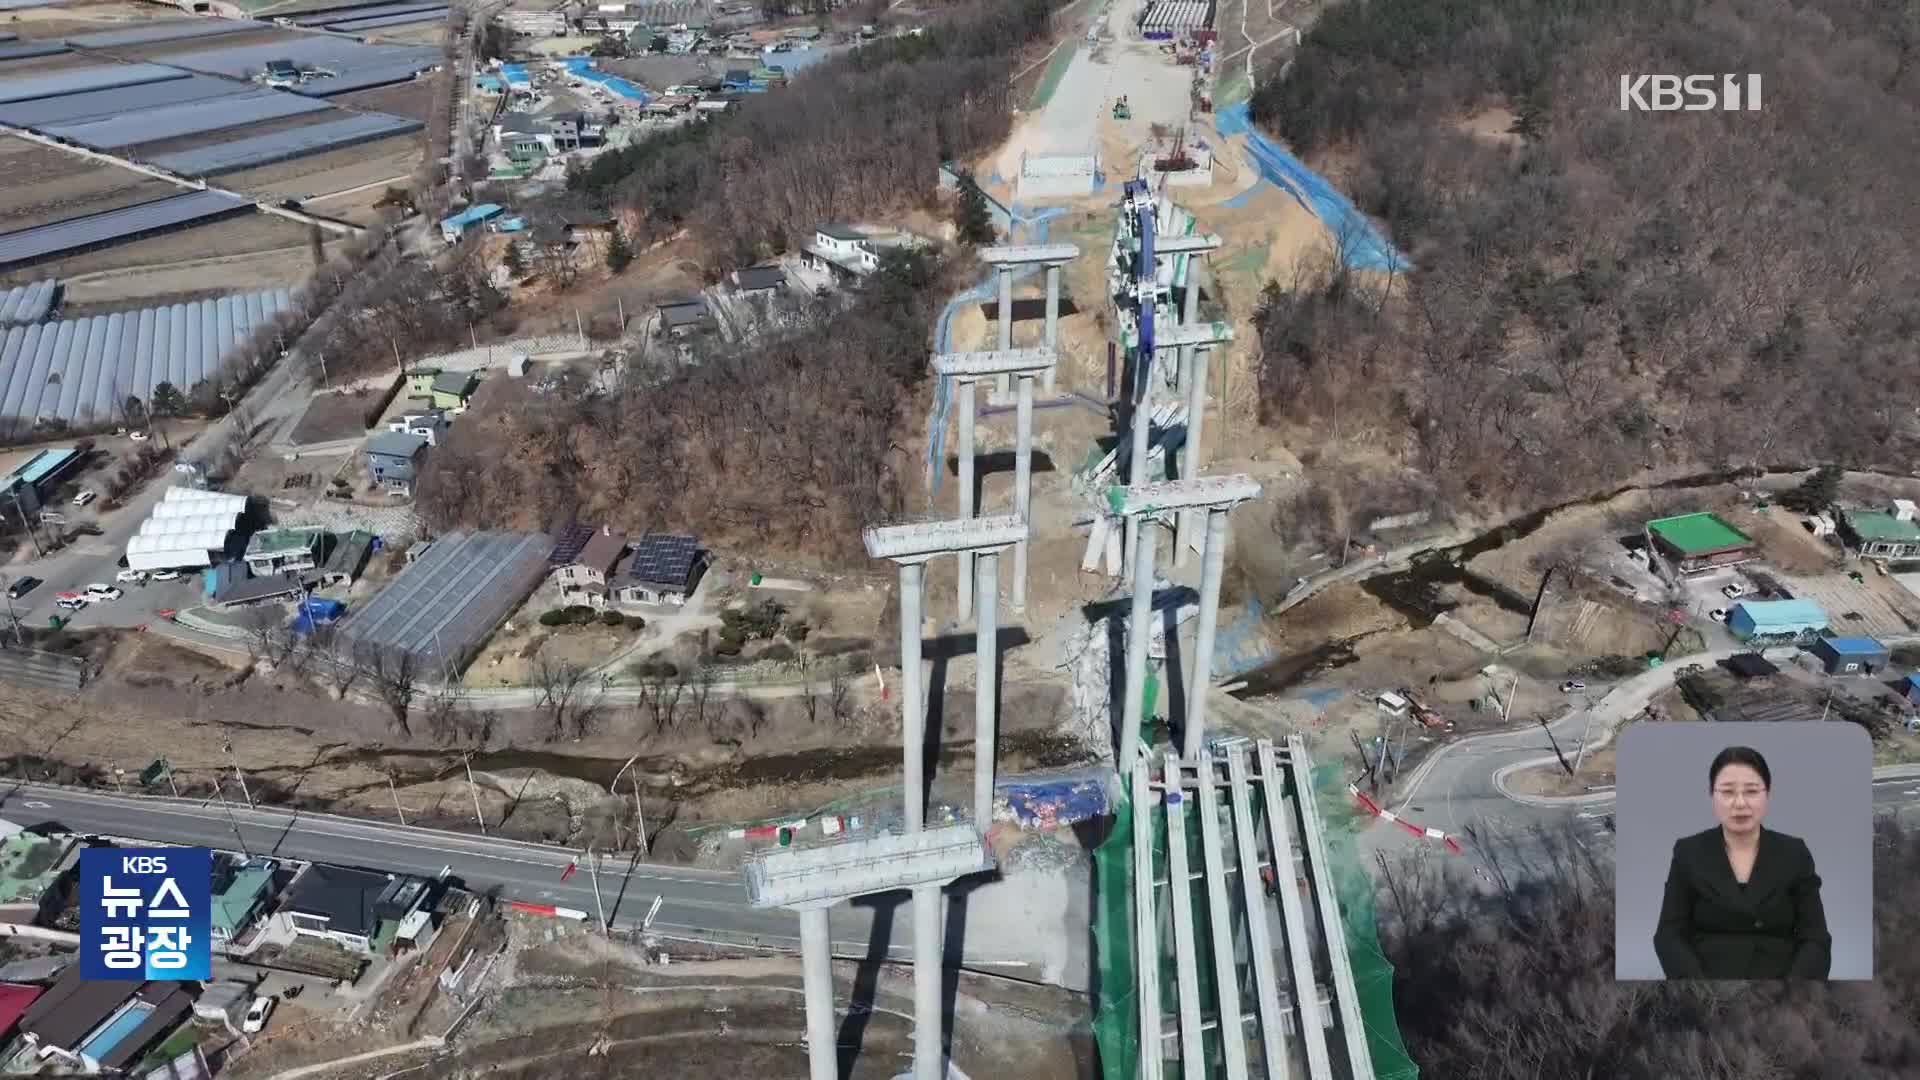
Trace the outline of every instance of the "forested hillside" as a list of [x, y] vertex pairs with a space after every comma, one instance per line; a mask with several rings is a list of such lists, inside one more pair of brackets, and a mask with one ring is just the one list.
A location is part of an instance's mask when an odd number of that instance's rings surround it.
[[[1420, 467], [1443, 498], [1529, 504], [1631, 479], [1645, 466], [1831, 462], [1911, 468], [1920, 462], [1911, 434], [1920, 307], [1920, 197], [1920, 6], [1909, 0], [1356, 0], [1329, 9], [1307, 37], [1287, 78], [1267, 78], [1251, 103], [1255, 121], [1334, 174], [1362, 208], [1383, 222], [1417, 268], [1387, 283], [1308, 265], [1268, 290], [1260, 316], [1262, 408], [1268, 421], [1380, 446]], [[1619, 107], [1621, 74], [1761, 73], [1766, 91], [1760, 112], [1626, 112]]]
[[1920, 1024], [1913, 1004], [1920, 991], [1920, 950], [1911, 945], [1920, 923], [1912, 898], [1920, 882], [1920, 830], [1888, 820], [1876, 826], [1873, 862], [1875, 965], [1873, 982], [1792, 983], [1770, 982], [1633, 983], [1614, 980], [1615, 935], [1612, 872], [1569, 833], [1544, 835], [1546, 873], [1523, 885], [1508, 878], [1518, 868], [1505, 837], [1475, 837], [1493, 871], [1494, 896], [1435, 875], [1433, 860], [1387, 866], [1378, 901], [1383, 950], [1395, 969], [1396, 1019], [1423, 1080], [1753, 1080], [1760, 1077], [1816, 1080], [1896, 1080], [1920, 1073]]
[[[790, 298], [787, 327], [734, 347], [708, 337], [692, 343], [690, 362], [662, 361], [674, 348], [663, 343], [612, 393], [590, 393], [581, 385], [477, 410], [427, 462], [419, 489], [418, 506], [432, 526], [543, 527], [574, 517], [624, 528], [691, 531], [713, 546], [747, 545], [831, 560], [863, 558], [859, 528], [903, 507], [907, 454], [896, 445], [925, 375], [929, 336], [943, 296], [959, 284], [954, 267], [935, 254], [894, 257], [849, 296], [826, 302]], [[682, 231], [712, 266], [741, 265], [787, 249], [820, 224], [836, 221], [886, 222], [893, 214], [933, 200], [942, 159], [975, 154], [1005, 137], [1012, 113], [1007, 83], [1021, 48], [1043, 37], [1058, 0], [992, 0], [962, 8], [921, 34], [878, 41], [812, 69], [780, 93], [754, 96], [737, 115], [647, 139], [624, 151], [604, 155], [570, 178], [571, 195], [626, 212], [642, 245]]]

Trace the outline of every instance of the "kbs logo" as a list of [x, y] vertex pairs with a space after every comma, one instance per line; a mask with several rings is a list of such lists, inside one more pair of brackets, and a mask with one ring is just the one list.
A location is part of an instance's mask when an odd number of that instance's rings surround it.
[[160, 979], [207, 979], [210, 971], [211, 852], [203, 848], [88, 848], [81, 852], [81, 972], [83, 979], [147, 980]]
[[1762, 76], [1758, 73], [1743, 75], [1620, 75], [1620, 110], [1625, 111], [1760, 111], [1762, 103]]

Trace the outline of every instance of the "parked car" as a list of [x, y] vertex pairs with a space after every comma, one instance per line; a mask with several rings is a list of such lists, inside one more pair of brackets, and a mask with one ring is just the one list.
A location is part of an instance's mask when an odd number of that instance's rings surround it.
[[1562, 693], [1572, 693], [1586, 689], [1586, 685], [1583, 681], [1569, 680], [1562, 683], [1560, 687]]
[[21, 576], [13, 581], [7, 591], [7, 596], [11, 599], [19, 599], [42, 583], [42, 579], [30, 576]]
[[76, 494], [71, 501], [72, 505], [79, 507], [85, 507], [97, 498], [97, 493], [90, 489], [85, 489]]
[[86, 587], [85, 596], [88, 601], [116, 601], [124, 595], [122, 589], [99, 583], [91, 583]]
[[132, 431], [129, 437], [132, 441], [139, 442], [147, 441], [150, 437], [149, 433], [145, 431]]
[[242, 1031], [249, 1034], [261, 1032], [273, 1009], [275, 999], [267, 994], [255, 997], [243, 1020]]
[[1710, 613], [1710, 618], [1716, 622], [1725, 622], [1728, 615], [1727, 609], [1713, 609]]
[[157, 582], [178, 580], [181, 576], [181, 572], [176, 569], [163, 569], [153, 572], [150, 579]]
[[1738, 599], [1747, 593], [1746, 587], [1742, 584], [1738, 583], [1734, 583], [1726, 586], [1721, 589], [1721, 593], [1729, 599]]
[[144, 584], [147, 579], [147, 575], [144, 571], [129, 569], [117, 571], [116, 581], [123, 583]]
[[56, 600], [56, 606], [65, 610], [76, 611], [83, 609], [88, 605], [87, 597], [69, 593], [63, 593]]

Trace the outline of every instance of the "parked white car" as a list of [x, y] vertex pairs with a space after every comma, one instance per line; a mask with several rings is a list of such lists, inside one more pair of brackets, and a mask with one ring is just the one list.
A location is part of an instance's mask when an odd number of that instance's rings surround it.
[[261, 1032], [273, 1009], [275, 999], [267, 994], [255, 997], [244, 1018], [242, 1028], [243, 1033], [251, 1034]]
[[147, 575], [144, 571], [129, 569], [119, 571], [116, 575], [116, 581], [123, 583], [143, 584], [147, 579]]
[[79, 507], [84, 507], [91, 503], [97, 497], [97, 493], [90, 489], [79, 491], [71, 501], [72, 505]]
[[106, 601], [116, 601], [124, 595], [122, 589], [99, 583], [92, 583], [87, 586], [85, 591], [86, 599], [93, 602]]
[[1721, 593], [1729, 599], [1738, 599], [1747, 593], [1744, 585], [1739, 583], [1734, 583], [1726, 586], [1721, 589]]
[[1716, 622], [1725, 622], [1728, 615], [1727, 609], [1713, 609], [1710, 613], [1710, 618]]
[[139, 442], [147, 441], [150, 437], [149, 433], [144, 431], [134, 431], [129, 436], [132, 441]]
[[182, 576], [180, 571], [176, 569], [162, 569], [152, 573], [151, 580], [158, 582], [172, 581], [177, 580]]
[[86, 598], [79, 596], [62, 596], [56, 599], [56, 606], [64, 610], [75, 611], [84, 609], [88, 603]]

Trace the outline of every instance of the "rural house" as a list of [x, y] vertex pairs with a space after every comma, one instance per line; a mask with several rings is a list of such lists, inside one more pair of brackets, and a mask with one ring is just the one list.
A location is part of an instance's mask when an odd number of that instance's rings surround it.
[[1787, 641], [1812, 637], [1825, 631], [1829, 624], [1827, 614], [1817, 605], [1810, 601], [1796, 599], [1771, 601], [1742, 601], [1733, 607], [1727, 617], [1727, 626], [1734, 636], [1744, 641], [1758, 639], [1774, 641]]
[[469, 207], [442, 220], [440, 226], [443, 238], [448, 245], [458, 243], [469, 230], [502, 213], [504, 208], [496, 204], [487, 203]]
[[778, 264], [768, 264], [735, 271], [733, 277], [736, 292], [744, 296], [761, 296], [770, 297], [784, 290], [787, 283], [785, 271]]
[[613, 599], [617, 603], [683, 605], [696, 589], [707, 557], [693, 536], [674, 534], [647, 534], [635, 546], [614, 577], [612, 585]]
[[1826, 673], [1830, 675], [1855, 674], [1869, 676], [1885, 668], [1890, 663], [1890, 649], [1872, 637], [1822, 637], [1809, 647], [1808, 652], [1820, 660]]
[[625, 533], [612, 531], [609, 525], [589, 533], [583, 542], [576, 542], [577, 530], [563, 536], [550, 560], [555, 566], [551, 576], [559, 587], [562, 602], [567, 605], [584, 604], [595, 607], [605, 606], [608, 598], [608, 585], [626, 549]]
[[675, 337], [683, 337], [710, 327], [714, 323], [703, 297], [663, 303], [659, 308], [660, 332]]
[[431, 395], [434, 408], [445, 414], [457, 414], [466, 410], [479, 381], [473, 373], [461, 371], [441, 372], [431, 384]]
[[435, 411], [405, 414], [387, 424], [388, 431], [412, 434], [425, 439], [429, 447], [437, 446], [451, 425], [443, 413]]
[[426, 440], [412, 433], [382, 432], [368, 439], [365, 445], [369, 477], [372, 483], [392, 494], [410, 496], [420, 461], [427, 447]]
[[802, 248], [812, 269], [833, 273], [836, 277], [863, 277], [876, 271], [879, 266], [879, 254], [862, 233], [840, 225], [828, 225], [817, 228], [813, 242]]
[[423, 878], [315, 863], [302, 870], [288, 887], [276, 915], [293, 933], [326, 939], [360, 954], [370, 954], [383, 922], [398, 922], [420, 907], [428, 892], [428, 882]]
[[1886, 510], [1851, 509], [1841, 511], [1841, 524], [1844, 541], [1857, 549], [1861, 557], [1878, 560], [1905, 559], [1920, 556], [1920, 523], [1916, 523], [1916, 506], [1911, 500], [1897, 499]]
[[318, 527], [296, 528], [281, 527], [256, 532], [250, 537], [243, 557], [250, 572], [257, 577], [314, 569], [318, 565], [326, 532]]

